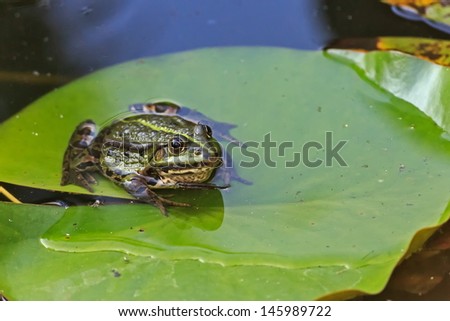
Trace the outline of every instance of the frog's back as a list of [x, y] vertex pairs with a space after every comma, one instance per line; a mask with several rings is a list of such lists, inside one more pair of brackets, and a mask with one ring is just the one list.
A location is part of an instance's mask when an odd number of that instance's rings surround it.
[[117, 121], [103, 128], [98, 136], [98, 141], [122, 141], [125, 137], [128, 142], [146, 144], [152, 142], [167, 142], [175, 135], [179, 134], [185, 136], [192, 136], [193, 131], [195, 124], [178, 116], [171, 116], [147, 114], [142, 114], [140, 115], [133, 115]]

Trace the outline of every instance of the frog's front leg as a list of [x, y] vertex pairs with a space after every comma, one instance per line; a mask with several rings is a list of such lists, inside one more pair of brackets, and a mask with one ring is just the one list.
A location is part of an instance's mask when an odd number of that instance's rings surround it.
[[86, 120], [79, 124], [76, 128], [71, 137], [63, 159], [62, 177], [60, 183], [62, 186], [70, 184], [74, 184], [85, 188], [91, 192], [93, 192], [91, 185], [97, 183], [94, 177], [89, 172], [95, 171], [97, 168], [98, 158], [91, 154], [89, 148], [96, 134], [96, 126], [94, 122], [90, 120]]
[[151, 188], [159, 184], [159, 180], [149, 177], [135, 175], [124, 181], [123, 185], [126, 190], [129, 193], [137, 199], [142, 201], [148, 203], [152, 204], [159, 208], [160, 211], [163, 215], [168, 216], [167, 210], [165, 205], [174, 206], [189, 207], [190, 204], [172, 201], [164, 198], [155, 193]]
[[154, 205], [159, 208], [163, 215], [168, 216], [167, 210], [164, 205], [187, 207], [191, 206], [191, 204], [172, 201], [162, 197], [156, 193], [151, 189], [161, 189], [165, 188], [180, 189], [221, 189], [228, 188], [230, 185], [220, 186], [208, 183], [182, 182], [173, 182], [171, 185], [158, 178], [139, 175], [133, 175], [124, 181], [123, 185], [126, 190], [129, 193], [137, 199]]

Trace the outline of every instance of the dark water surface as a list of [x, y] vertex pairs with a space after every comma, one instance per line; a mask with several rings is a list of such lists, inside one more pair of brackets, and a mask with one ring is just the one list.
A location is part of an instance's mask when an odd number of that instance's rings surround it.
[[33, 0], [0, 0], [0, 122], [4, 120], [40, 96], [76, 78], [107, 66], [142, 57], [214, 46], [276, 46], [310, 50], [320, 49], [334, 39], [350, 37], [367, 37], [383, 35], [408, 35], [442, 37], [448, 36], [423, 24], [404, 20], [393, 14], [388, 6], [374, 1], [331, 0], [327, 1], [309, 0], [162, 0], [99, 0], [95, 1]]
[[[332, 41], [340, 38], [387, 36], [416, 36], [449, 39], [448, 35], [422, 23], [405, 20], [394, 15], [389, 7], [376, 1], [332, 0], [176, 0], [99, 0], [95, 1], [43, 0], [0, 0], [0, 123], [39, 97], [79, 77], [108, 66], [137, 58], [213, 46], [274, 46], [308, 50], [321, 49]], [[426, 284], [436, 273], [429, 267], [439, 265], [441, 281], [436, 294], [428, 297], [418, 290], [414, 293], [396, 285], [401, 281], [391, 281], [390, 286], [378, 299], [449, 299], [450, 279], [448, 273], [450, 269], [450, 255], [446, 254], [426, 265], [423, 270], [417, 269], [407, 272], [404, 283], [408, 285], [408, 278], [421, 276], [419, 284]], [[33, 201], [33, 193], [29, 193], [29, 201]]]

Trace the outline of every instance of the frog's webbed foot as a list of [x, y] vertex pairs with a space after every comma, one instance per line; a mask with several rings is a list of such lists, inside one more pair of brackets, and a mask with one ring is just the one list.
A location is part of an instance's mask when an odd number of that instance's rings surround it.
[[87, 172], [81, 172], [74, 170], [71, 171], [65, 175], [63, 174], [60, 184], [62, 186], [72, 184], [82, 187], [88, 190], [88, 191], [92, 193], [95, 191], [94, 190], [91, 185], [93, 185], [97, 184], [97, 182], [93, 176], [89, 173]]
[[124, 183], [124, 188], [132, 195], [137, 199], [144, 202], [152, 204], [159, 208], [160, 212], [165, 216], [168, 216], [167, 210], [165, 205], [172, 206], [188, 207], [192, 205], [187, 203], [177, 202], [169, 200], [160, 196], [152, 190], [151, 190], [149, 185], [145, 182], [143, 178], [139, 177], [136, 177]]
[[92, 184], [97, 184], [96, 179], [88, 172], [95, 170], [97, 161], [95, 157], [91, 155], [88, 148], [95, 136], [96, 127], [94, 122], [90, 120], [86, 120], [78, 125], [71, 137], [67, 148], [64, 155], [61, 181], [60, 183], [62, 186], [70, 184], [81, 186], [91, 192], [93, 192]]

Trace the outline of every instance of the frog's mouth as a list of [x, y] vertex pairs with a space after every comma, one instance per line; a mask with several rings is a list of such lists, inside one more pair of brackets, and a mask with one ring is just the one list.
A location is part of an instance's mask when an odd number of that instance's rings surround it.
[[222, 158], [220, 157], [209, 157], [208, 159], [201, 162], [195, 164], [195, 167], [205, 167], [218, 168], [222, 166], [223, 162]]
[[215, 169], [221, 167], [223, 163], [222, 157], [209, 157], [209, 158], [197, 161], [191, 160], [171, 159], [162, 163], [158, 163], [152, 164], [152, 167], [157, 168], [160, 170], [165, 171], [170, 170], [174, 172], [180, 171], [178, 172], [191, 171], [205, 168], [208, 169]]
[[168, 148], [159, 148], [154, 154], [150, 165], [151, 167], [163, 170], [182, 170], [194, 168], [201, 168], [205, 167], [212, 168], [219, 168], [223, 163], [221, 155], [215, 150], [211, 151], [207, 149], [200, 149], [196, 147], [182, 153], [176, 154], [174, 152], [170, 153]]
[[185, 182], [204, 182], [208, 180], [211, 176], [215, 169], [215, 167], [210, 167], [202, 166], [204, 167], [186, 168], [177, 168], [167, 169], [159, 171], [160, 176], [163, 181], [168, 180], [166, 181]]

